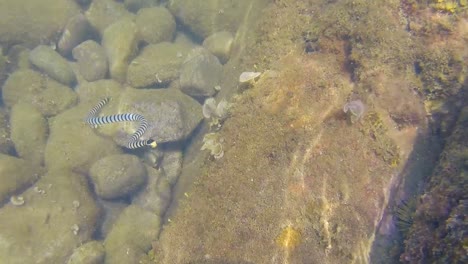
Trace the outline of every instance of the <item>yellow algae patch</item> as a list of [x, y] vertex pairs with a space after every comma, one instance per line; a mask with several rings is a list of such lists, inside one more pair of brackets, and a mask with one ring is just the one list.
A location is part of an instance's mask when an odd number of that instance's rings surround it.
[[281, 232], [278, 236], [276, 240], [277, 244], [281, 247], [288, 250], [291, 250], [301, 243], [301, 233], [297, 230], [290, 226], [286, 226]]

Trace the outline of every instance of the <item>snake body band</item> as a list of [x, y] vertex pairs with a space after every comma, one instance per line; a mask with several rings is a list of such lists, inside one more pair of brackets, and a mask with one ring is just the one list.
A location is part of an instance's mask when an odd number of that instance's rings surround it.
[[130, 149], [134, 149], [146, 146], [149, 146], [153, 148], [157, 146], [157, 143], [153, 140], [140, 140], [140, 138], [145, 132], [148, 126], [148, 124], [143, 115], [131, 113], [118, 114], [105, 116], [96, 116], [102, 108], [104, 106], [109, 102], [110, 98], [105, 98], [99, 102], [96, 106], [92, 108], [85, 120], [86, 123], [94, 127], [102, 125], [107, 124], [118, 122], [133, 121], [139, 121], [140, 125], [136, 132], [132, 135], [128, 142], [127, 141], [126, 147]]

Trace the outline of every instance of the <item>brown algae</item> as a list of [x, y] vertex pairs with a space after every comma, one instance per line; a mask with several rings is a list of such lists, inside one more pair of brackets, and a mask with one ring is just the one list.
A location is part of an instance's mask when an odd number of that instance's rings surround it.
[[300, 232], [294, 228], [290, 226], [286, 226], [281, 232], [276, 239], [276, 244], [286, 250], [292, 250], [296, 248], [301, 242], [302, 238], [302, 236]]

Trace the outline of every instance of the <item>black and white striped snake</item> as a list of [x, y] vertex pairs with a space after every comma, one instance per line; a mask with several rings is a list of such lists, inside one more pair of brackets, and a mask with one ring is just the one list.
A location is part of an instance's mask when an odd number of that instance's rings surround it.
[[110, 98], [103, 98], [96, 106], [92, 108], [85, 120], [85, 122], [93, 127], [95, 127], [106, 124], [118, 122], [133, 121], [139, 121], [140, 125], [136, 132], [135, 132], [127, 142], [126, 147], [130, 149], [134, 149], [146, 146], [151, 146], [149, 147], [155, 148], [158, 144], [153, 140], [140, 140], [140, 138], [145, 132], [148, 126], [148, 124], [143, 115], [131, 113], [118, 114], [105, 116], [97, 116], [100, 110], [109, 102]]

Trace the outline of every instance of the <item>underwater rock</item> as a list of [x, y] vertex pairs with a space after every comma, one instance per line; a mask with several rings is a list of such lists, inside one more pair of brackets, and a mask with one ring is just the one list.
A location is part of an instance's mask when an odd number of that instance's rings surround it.
[[214, 87], [218, 85], [220, 81], [222, 72], [222, 66], [217, 57], [212, 54], [205, 48], [194, 48], [187, 56], [183, 64], [180, 75], [180, 90], [193, 97], [203, 97], [212, 96], [216, 93]]
[[11, 45], [20, 43], [31, 48], [43, 43], [46, 40], [54, 39], [57, 33], [63, 29], [68, 19], [74, 15], [79, 14], [80, 10], [79, 6], [72, 0], [48, 0], [40, 1], [18, 0], [1, 0], [0, 17], [0, 43], [6, 47]]
[[246, 83], [250, 82], [254, 80], [262, 74], [261, 72], [242, 72], [240, 76], [239, 77], [239, 82], [242, 83]]
[[10, 153], [11, 150], [12, 152], [13, 146], [11, 139], [10, 141], [10, 136], [6, 111], [5, 112], [4, 108], [0, 108], [0, 153], [4, 153], [5, 154]]
[[[8, 204], [0, 209], [0, 225], [9, 227], [0, 229], [0, 235], [2, 242], [0, 249], [0, 258], [3, 263], [65, 263], [75, 248], [89, 240], [95, 231], [100, 209], [96, 205], [90, 192], [86, 178], [82, 175], [76, 174], [66, 170], [51, 170], [35, 184], [36, 188], [44, 190], [45, 194], [38, 193], [34, 188], [30, 188], [20, 195], [25, 199], [25, 204], [19, 207]], [[80, 205], [78, 208], [73, 205], [73, 201], [79, 201]]]
[[[177, 89], [127, 89], [121, 95], [117, 112], [120, 113], [135, 113], [143, 115], [148, 122], [148, 127], [141, 139], [145, 140], [150, 138], [159, 143], [179, 141], [187, 138], [201, 121], [203, 117], [201, 111], [199, 103], [190, 97], [184, 94]], [[139, 125], [138, 122], [127, 122], [124, 129], [126, 135], [133, 134]], [[109, 135], [116, 136], [118, 131], [110, 131]]]
[[36, 166], [42, 165], [44, 160], [44, 150], [46, 145], [48, 132], [48, 125], [46, 120], [38, 110], [29, 104], [25, 103], [18, 103], [12, 108], [10, 120], [11, 134], [11, 138], [14, 144], [15, 149], [19, 156]]
[[83, 120], [93, 106], [95, 102], [91, 103], [82, 103], [80, 105], [68, 110], [54, 118], [53, 122], [50, 123], [50, 133], [45, 151], [45, 163], [48, 168], [66, 168], [88, 174], [88, 170], [92, 163], [101, 158], [111, 155], [121, 153], [121, 149], [110, 139], [97, 134], [93, 129], [83, 122]]
[[98, 81], [90, 82], [85, 82], [76, 87], [75, 89], [79, 96], [80, 102], [88, 102], [94, 104], [101, 99], [108, 97], [113, 98], [117, 98], [123, 92], [123, 88], [121, 84], [114, 80], [110, 79], [103, 79]]
[[69, 88], [49, 78], [45, 77], [34, 71], [26, 69], [27, 70], [19, 70], [10, 75], [3, 87], [2, 94], [4, 103], [9, 107], [11, 107], [18, 102], [22, 102], [30, 104], [38, 109], [43, 115], [47, 117], [55, 115], [69, 108], [75, 104], [77, 100], [77, 95]]
[[73, 48], [88, 38], [92, 32], [91, 31], [91, 27], [89, 23], [84, 15], [80, 13], [77, 15], [70, 18], [65, 27], [63, 31], [60, 39], [57, 46], [59, 52], [65, 56], [69, 55]]
[[100, 237], [107, 237], [108, 234], [121, 213], [128, 206], [130, 206], [128, 204], [118, 200], [113, 201], [109, 200], [99, 200], [99, 204], [101, 205], [103, 210], [102, 217], [101, 225], [98, 231], [99, 238]]
[[170, 186], [174, 186], [178, 179], [182, 169], [183, 157], [183, 152], [180, 150], [164, 150], [164, 155], [161, 162], [161, 168], [163, 169], [165, 176], [169, 182]]
[[203, 1], [181, 0], [174, 0], [169, 3], [168, 8], [175, 16], [197, 36], [202, 39], [216, 32], [225, 31], [236, 32], [238, 27], [244, 19], [245, 15], [249, 13], [249, 7], [250, 9], [253, 3], [249, 0], [237, 0], [234, 5], [231, 1]]
[[76, 77], [71, 67], [67, 61], [58, 53], [54, 50], [48, 46], [43, 45], [39, 45], [30, 52], [29, 58], [31, 63], [39, 69], [51, 77], [59, 82], [68, 86], [72, 86], [76, 81]]
[[137, 157], [133, 155], [122, 154], [120, 155], [113, 155], [105, 157], [97, 161], [91, 166], [89, 174], [94, 184], [96, 193], [99, 197], [106, 199], [114, 199], [129, 196], [142, 186], [147, 181], [147, 173], [144, 166]]
[[106, 28], [112, 24], [122, 19], [129, 18], [133, 18], [134, 16], [133, 14], [126, 10], [122, 3], [116, 1], [110, 0], [93, 0], [90, 6], [85, 14], [89, 22], [102, 36]]
[[122, 212], [106, 238], [104, 242], [106, 253], [106, 258], [105, 263], [119, 264], [138, 263], [142, 263], [139, 261], [149, 261], [147, 253], [151, 248], [151, 243], [158, 236], [161, 225], [159, 216], [134, 205], [130, 205]]
[[163, 42], [158, 44], [151, 44], [145, 47], [141, 52], [130, 64], [128, 68], [127, 82], [133, 87], [147, 87], [153, 85], [161, 85], [166, 84], [178, 78], [181, 65], [188, 52], [188, 46], [177, 44], [167, 42]]
[[221, 63], [225, 64], [229, 60], [231, 48], [234, 38], [232, 33], [227, 31], [221, 31], [213, 34], [206, 38], [203, 42], [203, 46], [213, 54], [219, 59]]
[[38, 171], [34, 170], [33, 166], [25, 160], [16, 158], [15, 157], [3, 154], [0, 154], [0, 202], [5, 201], [10, 195], [23, 188], [33, 183], [39, 176]]
[[108, 58], [110, 76], [114, 79], [122, 83], [126, 80], [127, 69], [129, 61], [130, 61], [137, 49], [138, 38], [136, 25], [129, 17], [118, 21], [106, 28], [103, 34], [102, 45]]
[[77, 60], [78, 66], [79, 71], [83, 78], [90, 82], [98, 80], [105, 78], [108, 71], [108, 64], [106, 54], [104, 48], [97, 43], [93, 40], [89, 40], [82, 43], [75, 47], [72, 51], [73, 58]]
[[67, 263], [68, 264], [100, 264], [104, 262], [105, 255], [105, 251], [104, 247], [101, 242], [97, 241], [91, 241], [82, 245], [76, 249], [74, 251]]
[[136, 18], [136, 24], [138, 28], [138, 32], [142, 40], [144, 40], [146, 43], [155, 44], [165, 41], [172, 41], [176, 28], [176, 24], [175, 20], [170, 12], [166, 8], [162, 7], [152, 7], [150, 8], [143, 8], [138, 11]]
[[132, 204], [136, 205], [153, 213], [161, 217], [163, 216], [171, 200], [171, 186], [167, 179], [167, 178], [163, 171], [147, 166], [146, 168], [148, 172], [148, 183], [132, 200]]
[[135, 13], [139, 11], [140, 9], [150, 7], [158, 6], [160, 2], [160, 0], [124, 0], [124, 4], [126, 8], [130, 11]]

